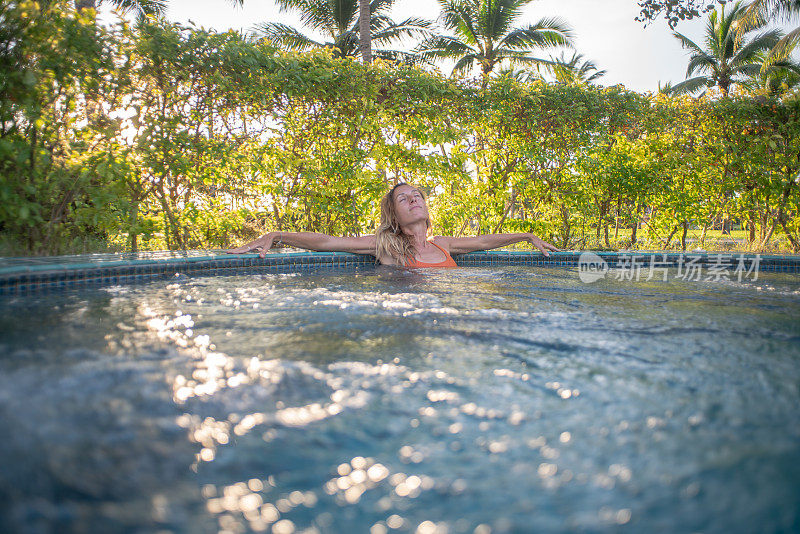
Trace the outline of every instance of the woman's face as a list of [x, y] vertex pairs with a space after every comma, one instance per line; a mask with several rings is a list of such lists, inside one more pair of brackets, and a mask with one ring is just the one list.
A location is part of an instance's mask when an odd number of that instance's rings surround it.
[[393, 199], [397, 221], [400, 226], [408, 225], [420, 221], [426, 221], [429, 217], [427, 205], [420, 191], [413, 187], [405, 184], [398, 187], [394, 190]]

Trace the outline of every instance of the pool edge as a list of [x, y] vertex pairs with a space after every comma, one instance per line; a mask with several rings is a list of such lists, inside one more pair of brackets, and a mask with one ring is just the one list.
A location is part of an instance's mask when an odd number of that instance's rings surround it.
[[[262, 258], [255, 254], [232, 255], [219, 251], [168, 252], [136, 254], [111, 254], [41, 258], [15, 258], [0, 269], [0, 296], [26, 294], [49, 290], [137, 283], [183, 274], [223, 274], [243, 269], [256, 268], [264, 272], [304, 272], [322, 266], [342, 268], [375, 265], [375, 256], [337, 252], [310, 252], [306, 251], [269, 253]], [[546, 256], [537, 251], [494, 250], [453, 255], [458, 266], [493, 266], [516, 265], [577, 267], [592, 261], [606, 268], [647, 269], [689, 266], [731, 270], [747, 267], [772, 272], [800, 273], [800, 256], [789, 256], [730, 253], [651, 251], [629, 251], [615, 252], [593, 251], [569, 251], [553, 252]]]

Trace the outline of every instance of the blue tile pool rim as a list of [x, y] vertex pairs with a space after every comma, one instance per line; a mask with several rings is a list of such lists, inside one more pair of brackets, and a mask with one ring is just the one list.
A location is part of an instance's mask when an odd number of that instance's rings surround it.
[[[24, 258], [0, 258], [0, 295], [26, 294], [46, 290], [139, 283], [180, 274], [228, 274], [238, 270], [255, 268], [264, 273], [308, 272], [320, 268], [361, 268], [375, 265], [375, 256], [335, 252], [290, 251], [269, 253], [262, 259], [256, 254], [231, 255], [218, 250], [198, 250], [177, 252], [169, 251], [136, 253]], [[760, 255], [733, 253], [646, 251], [624, 251], [620, 252], [592, 252], [611, 268], [670, 268], [690, 264], [710, 268], [733, 270], [743, 265], [751, 267], [755, 264], [760, 271], [800, 273], [800, 255]], [[570, 251], [554, 252], [545, 257], [541, 252], [496, 250], [453, 255], [458, 266], [488, 266], [523, 265], [577, 267], [584, 251]]]

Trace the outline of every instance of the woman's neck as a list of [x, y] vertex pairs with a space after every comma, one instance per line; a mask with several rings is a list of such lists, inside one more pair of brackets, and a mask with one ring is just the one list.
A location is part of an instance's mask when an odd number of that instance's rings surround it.
[[412, 240], [417, 251], [422, 251], [427, 244], [427, 226], [426, 221], [419, 221], [402, 227], [403, 233], [412, 237]]

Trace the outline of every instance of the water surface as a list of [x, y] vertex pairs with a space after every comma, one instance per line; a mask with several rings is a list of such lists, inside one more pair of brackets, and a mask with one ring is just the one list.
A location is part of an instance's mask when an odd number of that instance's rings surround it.
[[566, 531], [787, 532], [800, 528], [800, 277], [760, 272], [758, 279], [705, 281], [605, 279], [584, 285], [573, 268], [500, 267], [408, 272], [382, 268], [352, 272], [329, 270], [312, 274], [185, 277], [139, 285], [8, 300], [0, 303], [0, 461], [0, 530], [26, 532], [562, 532]]

